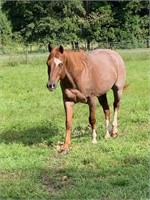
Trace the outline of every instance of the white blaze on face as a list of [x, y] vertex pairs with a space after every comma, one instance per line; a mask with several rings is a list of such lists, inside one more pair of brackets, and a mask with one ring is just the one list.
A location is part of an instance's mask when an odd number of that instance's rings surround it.
[[55, 57], [54, 56], [54, 61], [57, 67], [60, 63], [62, 63], [62, 61]]

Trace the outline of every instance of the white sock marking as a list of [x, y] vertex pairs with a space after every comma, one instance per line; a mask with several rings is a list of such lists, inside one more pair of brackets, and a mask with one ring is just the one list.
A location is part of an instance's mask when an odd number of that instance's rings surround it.
[[113, 125], [113, 129], [112, 133], [117, 133], [117, 115], [118, 113], [115, 109], [114, 116]]
[[96, 144], [97, 142], [97, 138], [96, 140], [97, 135], [95, 129], [93, 129], [93, 134], [92, 132], [93, 136], [92, 143]]
[[109, 128], [110, 130], [109, 124], [110, 122], [107, 118], [106, 121], [106, 130], [105, 139], [106, 139], [110, 137], [110, 133], [108, 132], [110, 131]]

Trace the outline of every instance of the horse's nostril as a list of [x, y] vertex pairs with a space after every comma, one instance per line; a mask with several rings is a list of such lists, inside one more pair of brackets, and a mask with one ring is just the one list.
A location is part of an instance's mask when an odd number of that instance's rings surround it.
[[52, 88], [52, 84], [49, 84], [49, 88]]
[[56, 84], [54, 83], [47, 83], [47, 85], [46, 85], [48, 89], [55, 89], [56, 88]]
[[54, 82], [52, 85], [52, 88], [56, 88], [54, 87], [56, 86]]

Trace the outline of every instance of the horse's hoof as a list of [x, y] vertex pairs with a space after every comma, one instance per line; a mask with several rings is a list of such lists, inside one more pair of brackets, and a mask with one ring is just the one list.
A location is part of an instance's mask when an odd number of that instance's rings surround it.
[[63, 155], [64, 155], [68, 154], [69, 150], [70, 149], [62, 148], [57, 152], [59, 153]]
[[68, 153], [69, 151], [69, 147], [64, 146], [62, 143], [59, 143], [56, 147], [58, 153], [64, 154], [64, 155]]
[[69, 150], [69, 147], [65, 147], [64, 145], [62, 146], [61, 146], [60, 150], [58, 152], [64, 155], [68, 154]]
[[93, 144], [97, 144], [97, 140], [95, 139], [93, 139], [92, 142]]
[[63, 155], [65, 155], [69, 153], [69, 149], [63, 149], [60, 153]]
[[106, 140], [110, 138], [110, 135], [108, 134], [103, 137], [106, 139]]
[[114, 138], [118, 137], [118, 133], [116, 132], [117, 133], [113, 133], [110, 135]]

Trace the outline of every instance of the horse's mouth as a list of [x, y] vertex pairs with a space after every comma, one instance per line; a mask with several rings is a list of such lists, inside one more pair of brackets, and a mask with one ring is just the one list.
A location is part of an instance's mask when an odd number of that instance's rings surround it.
[[48, 88], [49, 91], [52, 92], [56, 90], [56, 88]]

